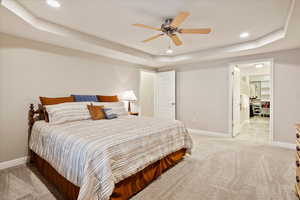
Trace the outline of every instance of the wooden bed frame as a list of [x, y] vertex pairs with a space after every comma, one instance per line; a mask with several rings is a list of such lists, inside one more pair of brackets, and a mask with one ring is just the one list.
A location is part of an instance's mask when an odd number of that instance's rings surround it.
[[[187, 149], [181, 149], [153, 163], [137, 173], [123, 180], [116, 184], [113, 192], [109, 200], [126, 200], [128, 199], [142, 190], [164, 172], [174, 166], [184, 158]], [[34, 152], [29, 149], [30, 162], [35, 165], [37, 169], [42, 175], [48, 181], [68, 200], [76, 200], [78, 196], [80, 188], [69, 181], [57, 172], [49, 163]], [[28, 114], [28, 123], [29, 127], [28, 132], [28, 143], [31, 135], [32, 128], [35, 122], [39, 120], [45, 120], [45, 114], [43, 106], [40, 103], [37, 110], [34, 109], [34, 105], [30, 103], [30, 108]]]

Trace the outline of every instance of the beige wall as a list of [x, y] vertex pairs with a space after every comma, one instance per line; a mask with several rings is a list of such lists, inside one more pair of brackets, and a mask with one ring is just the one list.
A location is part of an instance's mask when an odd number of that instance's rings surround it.
[[300, 123], [300, 65], [300, 49], [288, 52], [283, 52], [277, 55], [275, 59], [275, 72], [274, 76], [275, 81], [274, 85], [275, 89], [274, 94], [274, 121], [275, 141], [278, 141], [294, 143], [295, 141], [295, 123]]
[[[25, 156], [27, 149], [27, 117], [28, 105], [32, 102], [37, 103], [38, 96], [64, 96], [72, 93], [83, 94], [115, 94], [126, 90], [133, 89], [139, 99], [139, 71], [138, 66], [118, 62], [96, 56], [41, 43], [0, 34], [0, 162]], [[228, 134], [228, 128], [229, 112], [228, 108], [229, 100], [228, 90], [229, 76], [228, 66], [230, 62], [243, 61], [266, 58], [274, 58], [275, 67], [274, 76], [274, 133], [276, 141], [293, 143], [295, 137], [294, 124], [300, 121], [300, 89], [299, 85], [300, 67], [300, 49], [260, 55], [242, 57], [208, 62], [204, 62], [176, 67], [177, 71], [177, 117], [186, 123], [187, 127], [191, 128]]]
[[64, 96], [72, 94], [102, 94], [106, 95], [115, 94], [132, 88], [138, 97], [139, 91], [139, 71], [137, 66], [127, 64], [114, 61], [100, 57], [41, 43], [0, 34], [1, 47], [0, 50], [0, 162], [21, 157], [26, 155], [27, 147], [27, 114], [29, 103], [37, 103], [38, 96]]
[[177, 77], [177, 105], [178, 119], [184, 121], [187, 127], [191, 128], [215, 132], [229, 133], [229, 113], [228, 115], [229, 99], [228, 93], [229, 87], [229, 63], [267, 58], [274, 58], [274, 141], [294, 143], [295, 134], [294, 123], [300, 123], [300, 87], [299, 83], [300, 71], [300, 49], [291, 50], [257, 55], [240, 57], [228, 59], [177, 66], [173, 68], [165, 68], [160, 71], [174, 69], [178, 70]]
[[187, 127], [197, 129], [215, 132], [220, 132], [227, 133], [228, 121], [224, 120], [228, 118], [228, 71], [224, 66], [206, 67], [204, 66], [200, 69], [181, 71], [177, 72], [177, 118], [185, 123]]
[[153, 117], [154, 115], [154, 106], [155, 86], [155, 77], [156, 77], [155, 73], [151, 72], [143, 71], [141, 72], [140, 83], [140, 95], [139, 104], [141, 112], [141, 115], [144, 116]]

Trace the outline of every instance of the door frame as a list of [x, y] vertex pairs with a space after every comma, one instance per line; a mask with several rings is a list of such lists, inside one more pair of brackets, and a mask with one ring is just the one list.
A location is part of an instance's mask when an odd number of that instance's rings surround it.
[[229, 118], [228, 123], [228, 128], [230, 136], [233, 138], [233, 73], [232, 75], [235, 66], [238, 65], [250, 63], [269, 62], [271, 63], [270, 72], [270, 125], [269, 140], [271, 143], [274, 139], [274, 108], [273, 110], [274, 102], [274, 58], [264, 58], [260, 59], [256, 59], [241, 61], [229, 63], [229, 93], [228, 91], [229, 97], [228, 95], [229, 101], [229, 110], [228, 114]]
[[[235, 137], [240, 134], [240, 128], [242, 127], [240, 123], [239, 122], [238, 131], [239, 129], [238, 134], [235, 135], [234, 128], [234, 112], [233, 107], [234, 103], [233, 98], [234, 100], [234, 92], [233, 94], [234, 88], [234, 83], [233, 85], [234, 81], [235, 69], [236, 67], [239, 71], [239, 77], [240, 75], [239, 79], [241, 80], [241, 75], [240, 68], [239, 68], [235, 65], [231, 65], [232, 67], [232, 74], [231, 72], [232, 78], [232, 137]], [[240, 119], [238, 119], [240, 122], [241, 114], [239, 109], [239, 116], [238, 118]], [[239, 97], [239, 102], [240, 104], [241, 100]], [[239, 84], [239, 88], [240, 90], [240, 86]]]

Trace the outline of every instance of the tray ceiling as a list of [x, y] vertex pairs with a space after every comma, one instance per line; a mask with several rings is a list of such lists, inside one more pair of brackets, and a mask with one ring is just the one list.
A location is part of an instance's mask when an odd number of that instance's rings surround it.
[[[218, 0], [205, 0], [201, 1], [189, 0], [185, 1], [177, 0], [154, 0], [150, 1], [142, 0], [131, 0], [127, 1], [117, 0], [106, 1], [102, 0], [59, 0], [61, 8], [53, 8], [48, 6], [45, 0], [0, 0], [0, 18], [5, 19], [1, 21], [0, 32], [6, 33], [58, 45], [133, 63], [149, 66], [158, 67], [194, 62], [198, 60], [206, 60], [265, 52], [297, 47], [300, 45], [300, 39], [295, 37], [299, 32], [299, 19], [300, 7], [295, 0], [255, 0], [251, 1], [231, 0], [222, 1]], [[175, 16], [180, 11], [189, 11], [192, 15], [183, 23], [182, 28], [202, 28], [210, 27], [214, 31], [209, 35], [180, 35], [185, 45], [177, 47], [173, 46], [174, 54], [166, 56], [165, 52], [169, 44], [169, 39], [164, 37], [146, 44], [139, 42], [158, 32], [131, 26], [135, 23], [141, 23], [157, 27], [167, 18]], [[249, 32], [251, 36], [243, 40], [238, 36], [243, 32]]]
[[[229, 45], [255, 39], [282, 28], [288, 15], [290, 4], [290, 0], [254, 0], [250, 1], [232, 0], [221, 1], [219, 0], [204, 0], [200, 1], [190, 0], [185, 1], [179, 0], [153, 0], [149, 1], [143, 0], [132, 0], [128, 1], [120, 0], [75, 0], [59, 0], [61, 7], [56, 9], [48, 6], [44, 0], [18, 0], [18, 2], [36, 16], [67, 27], [102, 38], [144, 51], [154, 55], [163, 55], [170, 42], [168, 37], [164, 37], [148, 43], [141, 43], [141, 41], [157, 33], [154, 31], [130, 26], [134, 23], [142, 23], [158, 27], [162, 24], [164, 19], [170, 17], [174, 17], [180, 11], [189, 11], [192, 15], [183, 23], [182, 27], [190, 28], [191, 27], [211, 27], [214, 31], [209, 35], [180, 35], [185, 45], [178, 47], [174, 47], [174, 55]], [[239, 38], [240, 32], [250, 32], [251, 36], [244, 41]]]

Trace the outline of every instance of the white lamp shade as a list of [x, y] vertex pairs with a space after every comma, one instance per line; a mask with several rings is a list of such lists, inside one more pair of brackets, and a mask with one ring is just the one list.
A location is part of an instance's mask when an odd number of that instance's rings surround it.
[[121, 99], [127, 101], [136, 101], [137, 99], [137, 98], [133, 91], [132, 90], [128, 90], [128, 91], [123, 92], [121, 96]]

